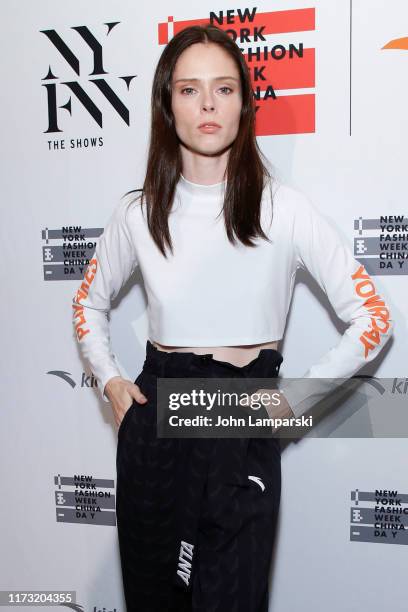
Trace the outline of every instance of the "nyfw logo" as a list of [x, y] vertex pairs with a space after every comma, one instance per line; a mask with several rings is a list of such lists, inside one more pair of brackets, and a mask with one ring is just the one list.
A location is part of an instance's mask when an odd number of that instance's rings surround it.
[[[101, 128], [103, 127], [103, 114], [100, 105], [100, 95], [109, 103], [113, 113], [129, 126], [130, 122], [129, 111], [126, 101], [131, 81], [138, 75], [120, 76], [112, 75], [106, 68], [108, 63], [104, 55], [103, 34], [92, 32], [87, 25], [70, 27], [83, 44], [80, 58], [71, 46], [67, 36], [63, 36], [53, 29], [39, 31], [51, 42], [53, 51], [62, 58], [67, 71], [62, 74], [57, 74], [52, 61], [49, 67], [46, 76], [42, 79], [47, 98], [48, 126], [44, 133], [51, 133], [62, 132], [61, 125], [62, 112], [72, 117], [75, 105], [80, 105], [88, 114], [91, 119]], [[107, 27], [105, 37], [111, 36], [113, 31], [120, 22], [111, 22], [103, 24]], [[93, 70], [88, 74], [84, 75], [80, 65], [86, 63], [87, 67], [91, 61]], [[77, 40], [74, 48], [78, 47]]]
[[290, 9], [258, 12], [257, 7], [241, 7], [243, 8], [211, 11], [208, 18], [184, 19], [177, 20], [172, 16], [167, 17], [167, 22], [158, 23], [158, 44], [164, 45], [181, 30], [192, 25], [204, 25], [210, 23], [225, 31], [238, 45], [246, 61], [250, 73], [256, 109], [256, 132], [257, 136], [315, 132], [315, 49], [313, 44], [315, 27], [315, 8]]

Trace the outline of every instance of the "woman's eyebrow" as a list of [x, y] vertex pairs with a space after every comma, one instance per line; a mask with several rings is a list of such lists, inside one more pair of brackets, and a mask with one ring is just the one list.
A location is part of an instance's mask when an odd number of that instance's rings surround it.
[[[199, 82], [202, 80], [198, 78], [181, 78], [176, 80], [175, 79], [174, 84], [175, 84], [179, 82]], [[238, 82], [239, 79], [236, 78], [231, 76], [219, 76], [221, 77], [216, 77], [212, 80], [216, 81], [225, 80], [233, 80]]]

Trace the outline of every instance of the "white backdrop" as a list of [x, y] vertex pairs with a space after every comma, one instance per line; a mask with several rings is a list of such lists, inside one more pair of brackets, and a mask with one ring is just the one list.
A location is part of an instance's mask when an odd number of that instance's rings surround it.
[[[172, 32], [171, 22], [207, 20], [211, 10], [254, 9], [251, 5], [159, 1], [142, 7], [130, 0], [59, 4], [27, 1], [3, 3], [2, 53], [2, 242], [4, 246], [2, 317], [3, 321], [1, 463], [1, 590], [74, 590], [81, 611], [124, 610], [114, 508], [116, 429], [109, 405], [100, 400], [87, 364], [81, 361], [71, 322], [71, 302], [85, 263], [63, 266], [64, 257], [81, 260], [81, 249], [69, 253], [68, 242], [76, 236], [94, 245], [120, 195], [142, 184], [148, 139], [150, 91], [154, 69], [163, 47], [157, 33]], [[408, 4], [402, 0], [328, 0], [280, 2], [258, 1], [256, 15], [258, 25], [266, 24], [263, 42], [240, 43], [240, 48], [303, 45], [308, 62], [298, 60], [299, 74], [290, 63], [268, 62], [276, 97], [263, 102], [258, 142], [282, 179], [305, 192], [325, 214], [333, 218], [361, 257], [371, 254], [370, 266], [378, 262], [379, 217], [399, 214], [407, 221], [406, 166], [408, 82]], [[408, 552], [406, 533], [366, 542], [351, 538], [351, 516], [356, 524], [363, 522], [355, 507], [373, 507], [375, 490], [394, 490], [407, 508], [407, 443], [405, 439], [310, 438], [286, 447], [282, 455], [283, 482], [279, 528], [271, 579], [271, 608], [272, 612], [379, 610], [392, 601], [394, 611], [406, 611], [405, 581]], [[342, 329], [314, 282], [299, 273], [283, 343], [281, 376], [300, 376], [336, 342]], [[141, 279], [136, 273], [114, 306], [111, 324], [113, 346], [126, 374], [134, 381], [142, 365], [147, 334], [146, 301]], [[407, 262], [375, 272], [377, 289], [387, 295], [395, 319], [395, 334], [375, 368], [364, 373], [384, 377], [405, 377], [407, 358]], [[92, 80], [103, 79], [130, 113], [128, 125]], [[100, 511], [76, 510], [75, 492], [90, 489]], [[94, 74], [94, 58], [86, 33], [99, 41], [105, 74]], [[78, 99], [78, 90], [86, 93], [103, 119], [101, 127]], [[47, 132], [54, 91], [58, 131]], [[354, 227], [359, 218], [374, 221], [361, 235]], [[353, 496], [356, 489], [360, 492], [359, 506]], [[393, 49], [382, 48], [399, 38]], [[306, 14], [289, 12], [309, 8]], [[238, 21], [228, 27], [239, 31]]]

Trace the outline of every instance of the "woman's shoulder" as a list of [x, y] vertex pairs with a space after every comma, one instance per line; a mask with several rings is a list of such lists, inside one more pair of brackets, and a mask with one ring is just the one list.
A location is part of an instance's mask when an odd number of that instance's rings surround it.
[[119, 206], [125, 209], [131, 205], [129, 204], [135, 203], [136, 205], [140, 205], [142, 199], [143, 189], [134, 189], [127, 192], [120, 196], [119, 202]]
[[305, 192], [286, 181], [278, 177], [274, 177], [270, 184], [271, 188], [267, 189], [267, 197], [268, 201], [272, 202], [272, 214], [276, 214], [279, 219], [282, 223], [288, 223], [292, 226], [295, 221], [301, 222], [301, 220], [309, 216], [315, 209], [314, 205], [310, 198]]
[[137, 225], [141, 222], [142, 206], [142, 189], [133, 189], [120, 196], [118, 201], [116, 204], [116, 213], [126, 225], [131, 226]]
[[305, 192], [286, 181], [280, 178], [274, 178], [272, 184], [272, 194], [275, 199], [275, 201], [280, 207], [285, 209], [289, 212], [294, 212], [299, 211], [312, 205], [311, 200]]

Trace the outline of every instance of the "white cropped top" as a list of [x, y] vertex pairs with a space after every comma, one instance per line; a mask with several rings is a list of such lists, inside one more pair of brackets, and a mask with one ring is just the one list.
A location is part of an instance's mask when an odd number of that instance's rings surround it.
[[[83, 279], [73, 298], [73, 322], [80, 348], [97, 379], [103, 399], [109, 401], [103, 392], [110, 377], [122, 375], [110, 343], [108, 315], [111, 303], [137, 266], [141, 269], [148, 299], [149, 338], [164, 345], [185, 346], [221, 346], [255, 344], [282, 339], [293, 290], [297, 267], [306, 268], [326, 293], [337, 315], [349, 325], [339, 343], [306, 372], [305, 377], [316, 378], [336, 377], [347, 378], [376, 356], [390, 336], [393, 328], [389, 307], [377, 292], [373, 281], [360, 263], [355, 260], [349, 246], [340, 235], [332, 222], [322, 215], [307, 197], [297, 190], [274, 179], [272, 185], [273, 209], [269, 185], [263, 190], [261, 224], [270, 242], [257, 237], [257, 247], [247, 247], [238, 241], [234, 247], [227, 238], [222, 212], [225, 182], [209, 185], [193, 184], [181, 175], [169, 219], [174, 255], [163, 256], [148, 232], [145, 207], [141, 207], [139, 198], [129, 204], [134, 194], [121, 198], [100, 237]], [[303, 413], [317, 397], [307, 403], [300, 390], [292, 391], [289, 384], [287, 391], [288, 400], [295, 414]]]

